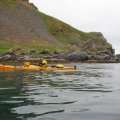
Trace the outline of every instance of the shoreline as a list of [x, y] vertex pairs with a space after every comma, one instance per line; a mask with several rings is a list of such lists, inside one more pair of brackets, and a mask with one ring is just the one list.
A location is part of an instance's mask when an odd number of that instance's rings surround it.
[[[98, 63], [102, 64], [109, 63], [107, 64], [112, 63], [120, 63], [120, 61], [116, 62], [118, 61], [101, 61], [93, 60], [89, 61], [91, 60], [85, 61], [70, 61], [63, 59], [46, 59], [49, 65], [50, 64], [57, 63], [55, 64], [60, 63], [68, 64], [73, 63], [86, 63], [91, 64], [89, 63], [93, 64], [97, 64]], [[22, 63], [27, 62], [27, 61], [31, 63], [35, 63], [39, 62], [39, 59], [41, 58], [34, 58], [30, 59], [18, 60], [0, 60], [0, 63], [9, 62], [7, 63], [11, 62], [10, 63], [14, 61], [15, 63], [19, 62], [17, 63]]]
[[85, 52], [75, 51], [70, 51], [66, 53], [65, 52], [51, 53], [48, 51], [44, 51], [44, 52], [37, 55], [36, 55], [35, 51], [31, 51], [33, 52], [30, 54], [22, 54], [24, 53], [19, 54], [15, 52], [7, 52], [0, 55], [0, 62], [5, 61], [5, 62], [12, 61], [24, 62], [26, 61], [33, 62], [37, 62], [42, 58], [46, 59], [48, 62], [49, 63], [72, 63], [76, 62], [83, 63], [120, 63], [120, 56], [118, 55], [111, 54], [89, 55], [89, 54]]

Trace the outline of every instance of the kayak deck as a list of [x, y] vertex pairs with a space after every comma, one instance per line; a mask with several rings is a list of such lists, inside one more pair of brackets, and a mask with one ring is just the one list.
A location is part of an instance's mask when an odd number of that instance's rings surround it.
[[18, 66], [4, 65], [0, 65], [0, 69], [1, 71], [14, 70], [75, 70], [76, 68], [76, 66], [70, 66], [58, 67], [44, 66], [28, 65], [30, 66]]

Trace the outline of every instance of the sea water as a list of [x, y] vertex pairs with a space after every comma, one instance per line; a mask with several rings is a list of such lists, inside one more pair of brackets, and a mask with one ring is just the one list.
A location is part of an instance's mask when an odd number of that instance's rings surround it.
[[120, 120], [120, 64], [91, 64], [73, 63], [67, 65], [76, 65], [78, 70], [64, 71], [1, 71], [0, 74], [0, 120]]

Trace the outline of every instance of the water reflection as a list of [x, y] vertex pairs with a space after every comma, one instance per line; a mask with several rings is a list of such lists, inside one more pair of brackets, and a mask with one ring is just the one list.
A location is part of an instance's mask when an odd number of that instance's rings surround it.
[[[22, 119], [20, 120], [27, 119], [38, 119], [53, 120], [57, 119], [56, 115], [61, 115], [66, 116], [69, 114], [74, 114], [90, 112], [92, 108], [91, 106], [96, 105], [99, 100], [105, 98], [105, 96], [110, 94], [108, 93], [110, 93], [114, 92], [114, 88], [113, 84], [114, 74], [112, 70], [109, 69], [114, 69], [114, 67], [113, 66], [99, 65], [87, 65], [79, 64], [76, 71], [18, 71], [4, 72], [0, 72], [0, 118], [5, 119], [10, 118], [15, 120], [16, 119]], [[69, 117], [67, 118], [65, 117], [66, 119], [70, 119]], [[54, 115], [51, 117], [49, 116]]]

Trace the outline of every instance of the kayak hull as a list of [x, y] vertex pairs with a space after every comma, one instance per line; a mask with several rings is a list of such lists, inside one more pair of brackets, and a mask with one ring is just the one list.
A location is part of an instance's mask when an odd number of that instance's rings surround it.
[[30, 66], [16, 66], [4, 65], [0, 65], [0, 69], [1, 71], [14, 70], [51, 70], [49, 71], [54, 70], [75, 70], [76, 68], [76, 66], [70, 66], [58, 67], [44, 66], [28, 65]]

